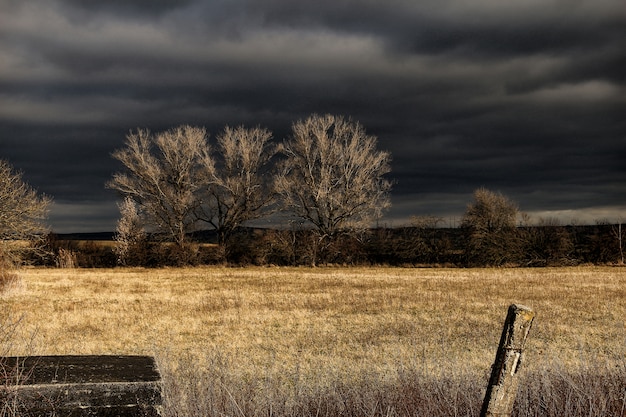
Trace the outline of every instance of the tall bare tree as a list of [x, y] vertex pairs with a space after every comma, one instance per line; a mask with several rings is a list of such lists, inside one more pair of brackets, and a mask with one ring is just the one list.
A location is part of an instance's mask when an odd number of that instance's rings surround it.
[[204, 170], [206, 188], [203, 192], [203, 202], [198, 218], [209, 224], [217, 231], [220, 244], [225, 244], [232, 233], [237, 227], [248, 221], [257, 219], [266, 214], [265, 211], [274, 200], [273, 181], [270, 164], [276, 152], [276, 148], [271, 142], [272, 135], [270, 131], [261, 127], [247, 128], [241, 126], [234, 128], [227, 126], [217, 137], [217, 145], [214, 149], [211, 160]]
[[116, 232], [114, 236], [116, 243], [115, 252], [118, 257], [118, 262], [122, 265], [142, 265], [145, 261], [145, 256], [147, 240], [147, 235], [144, 226], [144, 222], [141, 217], [137, 204], [130, 196], [126, 196], [124, 200], [119, 204], [119, 208], [121, 217], [117, 223]]
[[302, 219], [312, 224], [321, 239], [334, 239], [340, 231], [357, 230], [366, 227], [374, 220], [380, 217], [390, 205], [389, 193], [392, 185], [384, 176], [390, 172], [390, 153], [376, 150], [377, 138], [372, 135], [368, 135], [361, 124], [346, 118], [327, 114], [323, 116], [313, 115], [292, 125], [292, 137], [284, 143], [282, 150], [285, 158], [277, 183], [277, 188], [284, 199], [286, 208]]
[[213, 167], [208, 151], [206, 132], [204, 128], [184, 125], [153, 135], [147, 130], [140, 129], [127, 135], [126, 146], [114, 152], [113, 157], [121, 162], [128, 172], [115, 173], [108, 186], [133, 199], [139, 206], [151, 227], [155, 228], [157, 232], [167, 233], [180, 248], [186, 244], [188, 232], [192, 231], [197, 221], [196, 212], [200, 204], [198, 192], [206, 186], [207, 176], [204, 171]]
[[474, 201], [468, 204], [462, 220], [462, 227], [468, 231], [467, 248], [467, 254], [471, 263], [490, 265], [500, 265], [512, 260], [517, 256], [517, 249], [515, 245], [517, 243], [515, 230], [517, 218], [519, 211], [517, 204], [499, 192], [491, 191], [485, 188], [479, 188], [473, 193]]
[[[30, 248], [35, 248], [42, 242], [48, 229], [45, 223], [50, 205], [52, 201], [50, 197], [40, 194], [26, 182], [24, 181], [20, 172], [16, 172], [7, 161], [0, 160], [0, 269], [11, 266], [20, 261], [24, 250]], [[28, 241], [36, 244], [27, 247], [21, 244], [15, 245], [19, 241]]]

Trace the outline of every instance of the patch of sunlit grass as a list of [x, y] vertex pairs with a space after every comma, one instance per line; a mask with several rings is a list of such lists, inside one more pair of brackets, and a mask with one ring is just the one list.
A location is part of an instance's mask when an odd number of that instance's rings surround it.
[[25, 314], [23, 326], [29, 334], [35, 329], [45, 343], [45, 354], [74, 353], [148, 353], [158, 348], [201, 352], [212, 347], [241, 356], [243, 361], [262, 366], [269, 361], [282, 360], [297, 356], [299, 360], [326, 357], [330, 361], [342, 360], [348, 363], [367, 361], [380, 366], [391, 357], [408, 359], [417, 355], [437, 362], [442, 355], [456, 357], [463, 367], [484, 369], [489, 367], [508, 305], [514, 302], [530, 306], [538, 312], [529, 343], [529, 355], [536, 359], [558, 353], [562, 360], [575, 363], [581, 351], [607, 354], [623, 351], [626, 289], [626, 276], [624, 268], [588, 268], [558, 269], [473, 269], [317, 268], [256, 268], [232, 269], [218, 268], [77, 270], [37, 269], [21, 271], [25, 289], [2, 301], [18, 314]]
[[[625, 364], [626, 268], [492, 269], [311, 268], [213, 268], [84, 270], [34, 269], [21, 271], [23, 289], [0, 299], [1, 307], [22, 318], [18, 337], [35, 337], [36, 354], [157, 354], [165, 372], [178, 378], [192, 371], [201, 380], [208, 370], [230, 382], [239, 381], [258, 395], [305, 400], [307, 391], [314, 402], [341, 389], [387, 385], [397, 391], [399, 382], [411, 375], [457, 385], [471, 376], [486, 384], [508, 305], [515, 302], [534, 308], [537, 314], [529, 339], [525, 363], [526, 371], [543, 375], [547, 366], [556, 362], [566, 369], [579, 369], [593, 360], [613, 368]], [[9, 353], [23, 355], [16, 343]], [[467, 394], [475, 401], [480, 391]], [[229, 394], [224, 391], [222, 401], [228, 403]], [[192, 388], [177, 387], [186, 392]]]

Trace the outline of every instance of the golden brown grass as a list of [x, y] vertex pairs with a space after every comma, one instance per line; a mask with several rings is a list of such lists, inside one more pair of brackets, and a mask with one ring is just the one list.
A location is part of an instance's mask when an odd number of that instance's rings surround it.
[[[28, 353], [16, 342], [9, 354], [157, 354], [166, 373], [180, 375], [191, 370], [210, 369], [215, 379], [227, 369], [229, 380], [258, 381], [249, 386], [269, 385], [289, 398], [302, 398], [292, 390], [326, 392], [339, 380], [347, 386], [361, 386], [365, 380], [375, 380], [378, 386], [401, 379], [403, 370], [460, 381], [467, 375], [478, 375], [480, 385], [486, 382], [508, 306], [515, 302], [535, 308], [537, 314], [527, 347], [525, 370], [537, 373], [548, 366], [575, 369], [597, 362], [612, 368], [623, 366], [626, 349], [626, 268], [599, 267], [524, 269], [281, 268], [236, 268], [217, 268], [84, 270], [32, 269], [21, 271], [21, 289], [0, 297], [0, 308], [20, 318], [20, 338], [31, 340]], [[191, 396], [189, 386], [180, 395]]]

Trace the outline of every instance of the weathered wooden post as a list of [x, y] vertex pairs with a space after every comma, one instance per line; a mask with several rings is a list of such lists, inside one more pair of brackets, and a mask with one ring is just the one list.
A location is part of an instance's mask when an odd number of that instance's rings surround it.
[[509, 308], [499, 345], [481, 412], [481, 417], [510, 417], [519, 382], [517, 373], [520, 368], [524, 346], [535, 316], [535, 312], [527, 306], [512, 304]]
[[33, 356], [29, 357], [10, 357], [0, 358], [0, 415], [38, 416], [62, 416], [81, 417], [85, 416], [148, 417], [158, 417], [161, 413], [161, 379], [153, 357], [147, 356]]

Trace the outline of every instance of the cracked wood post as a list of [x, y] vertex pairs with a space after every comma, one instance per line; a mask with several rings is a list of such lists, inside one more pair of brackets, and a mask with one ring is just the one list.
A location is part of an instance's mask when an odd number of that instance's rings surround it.
[[481, 417], [507, 417], [511, 415], [519, 381], [518, 373], [522, 360], [523, 349], [535, 315], [534, 311], [527, 306], [513, 304], [509, 308], [499, 345], [481, 412]]

